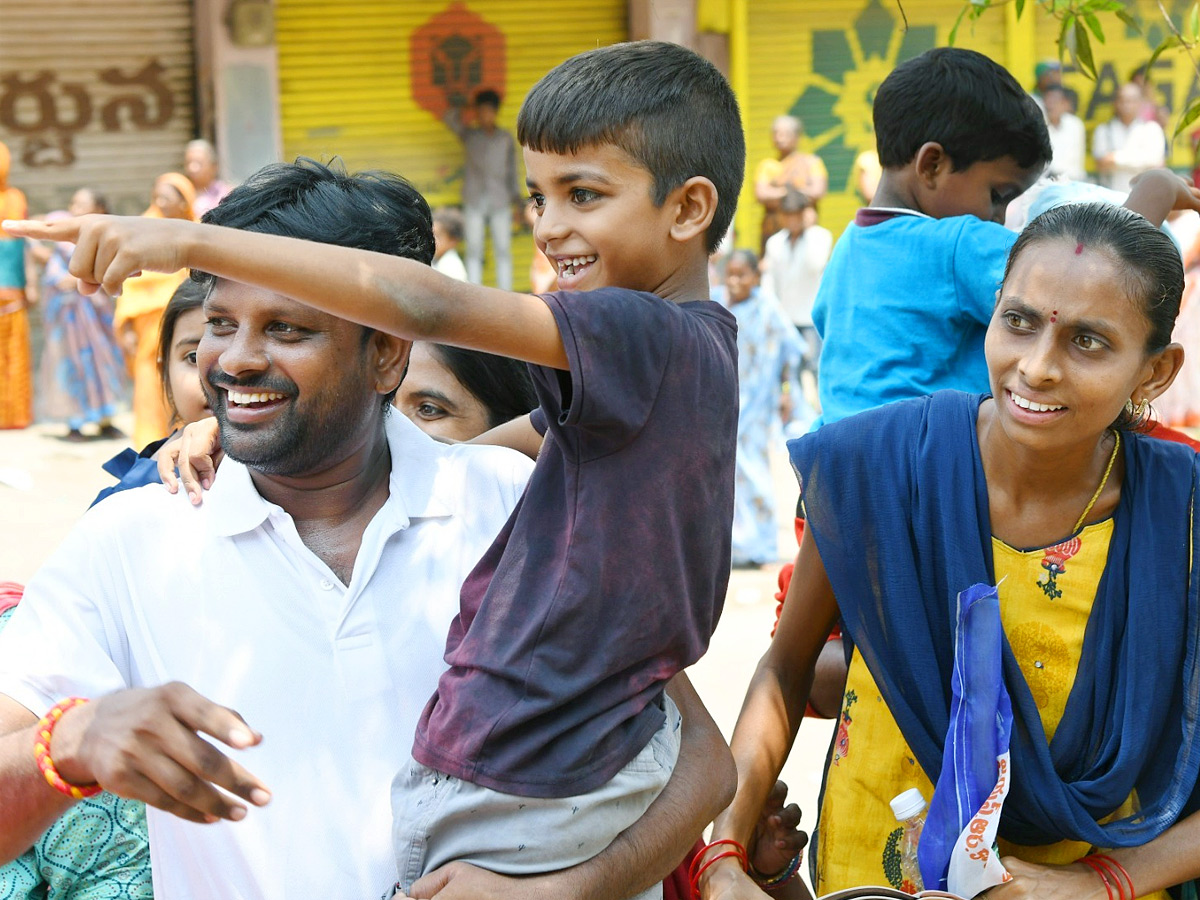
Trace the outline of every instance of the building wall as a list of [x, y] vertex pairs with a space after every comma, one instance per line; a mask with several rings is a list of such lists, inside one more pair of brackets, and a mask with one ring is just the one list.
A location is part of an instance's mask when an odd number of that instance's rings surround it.
[[[504, 97], [499, 124], [512, 132], [523, 96], [538, 78], [560, 61], [583, 50], [623, 40], [627, 33], [625, 0], [559, 0], [550, 14], [539, 0], [478, 0], [445, 3], [348, 0], [333, 7], [323, 0], [278, 0], [276, 8], [282, 138], [285, 159], [301, 155], [322, 159], [340, 156], [350, 171], [377, 168], [398, 172], [412, 181], [433, 206], [459, 202], [462, 172], [462, 147], [440, 118], [454, 92], [469, 99], [479, 87], [494, 87]], [[516, 287], [525, 286], [532, 238], [522, 231], [513, 239]]]
[[193, 62], [190, 0], [0, 0], [0, 140], [9, 147], [13, 160], [10, 182], [26, 192], [34, 215], [65, 207], [75, 189], [86, 184], [105, 193], [114, 212], [139, 213], [148, 207], [154, 178], [163, 172], [181, 169], [184, 145], [193, 133]]

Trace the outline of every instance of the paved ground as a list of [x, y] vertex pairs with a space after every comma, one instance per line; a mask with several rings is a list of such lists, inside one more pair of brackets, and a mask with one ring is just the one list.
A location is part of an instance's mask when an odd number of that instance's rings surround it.
[[[38, 425], [24, 431], [0, 431], [0, 580], [27, 581], [58, 543], [98, 491], [113, 481], [99, 466], [122, 448], [120, 443], [99, 440], [81, 444], [66, 443], [57, 438], [64, 430], [57, 426]], [[775, 609], [775, 570], [765, 571], [738, 571], [733, 574], [724, 614], [708, 655], [693, 669], [692, 678], [727, 737], [731, 734], [747, 683], [768, 642]], [[831, 722], [806, 722], [784, 775], [809, 819], [819, 786], [819, 768], [831, 736]], [[774, 461], [781, 502], [780, 533], [781, 556], [794, 544], [789, 514], [795, 505], [795, 486], [782, 457]], [[116, 423], [129, 432], [131, 421], [119, 418]]]

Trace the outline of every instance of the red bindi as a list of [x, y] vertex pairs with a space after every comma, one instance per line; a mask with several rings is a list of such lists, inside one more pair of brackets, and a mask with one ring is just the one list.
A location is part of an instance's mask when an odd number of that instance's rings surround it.
[[1075, 255], [1081, 255], [1083, 251], [1084, 247], [1083, 243], [1081, 242], [1076, 245], [1075, 251]]
[[1050, 319], [1051, 323], [1056, 322], [1057, 312], [1057, 310], [1053, 310]]

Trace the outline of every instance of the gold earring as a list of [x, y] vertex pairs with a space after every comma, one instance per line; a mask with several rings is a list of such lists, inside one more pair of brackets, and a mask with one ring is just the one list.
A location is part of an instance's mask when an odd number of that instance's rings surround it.
[[1132, 398], [1125, 403], [1125, 413], [1136, 422], [1142, 421], [1146, 416], [1149, 405], [1149, 401], [1144, 398], [1138, 401], [1135, 406]]

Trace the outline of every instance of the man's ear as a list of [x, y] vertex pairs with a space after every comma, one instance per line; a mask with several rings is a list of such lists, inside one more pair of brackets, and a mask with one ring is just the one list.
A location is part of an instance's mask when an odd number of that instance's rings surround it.
[[941, 175], [951, 170], [951, 162], [942, 145], [936, 142], [927, 142], [919, 148], [914, 159], [914, 167], [920, 182], [924, 187], [932, 189]]
[[670, 194], [666, 202], [672, 205], [674, 217], [670, 233], [672, 238], [680, 242], [686, 242], [697, 236], [704, 236], [712, 222], [716, 212], [718, 198], [717, 189], [710, 179], [700, 176], [693, 176]]
[[371, 365], [375, 380], [375, 391], [380, 394], [388, 394], [395, 390], [402, 381], [407, 369], [412, 343], [383, 331], [375, 330], [369, 339], [369, 349], [371, 353]]

